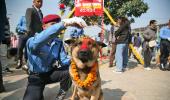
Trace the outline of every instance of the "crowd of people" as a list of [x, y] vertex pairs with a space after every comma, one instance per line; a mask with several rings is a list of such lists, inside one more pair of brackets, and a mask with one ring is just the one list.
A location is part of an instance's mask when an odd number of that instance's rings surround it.
[[[149, 25], [148, 25], [146, 30], [142, 33], [131, 33], [131, 30], [129, 21], [124, 17], [119, 17], [121, 18], [117, 18], [117, 25], [112, 25], [111, 29], [110, 30], [110, 34], [109, 43], [113, 44], [110, 46], [112, 47], [110, 55], [109, 67], [113, 67], [113, 62], [115, 59], [116, 67], [114, 71], [114, 72], [119, 73], [121, 73], [129, 69], [127, 66], [128, 62], [128, 60], [131, 56], [128, 57], [128, 52], [130, 55], [131, 51], [131, 48], [128, 47], [128, 44], [132, 43], [134, 47], [137, 52], [143, 57], [144, 61], [144, 69], [147, 70], [152, 70], [151, 65], [151, 61], [157, 61], [154, 59], [159, 59], [157, 60], [161, 62], [157, 62], [155, 63], [160, 63], [159, 66], [160, 70], [164, 71], [168, 70], [169, 72], [170, 68], [169, 61], [168, 57], [170, 56], [169, 53], [169, 40], [170, 34], [169, 36], [170, 28], [170, 19], [169, 21], [167, 25], [167, 26], [161, 28], [159, 32], [160, 41], [157, 41], [157, 21], [155, 20], [150, 20]], [[156, 54], [157, 55], [160, 54], [158, 58], [156, 58]], [[134, 58], [138, 60], [134, 55]]]
[[[46, 84], [54, 83], [56, 82], [60, 82], [60, 89], [57, 95], [56, 100], [63, 100], [66, 94], [72, 83], [69, 74], [68, 70], [70, 63], [70, 57], [66, 51], [62, 40], [57, 37], [61, 32], [63, 30], [68, 26], [74, 26], [75, 24], [82, 28], [86, 26], [86, 24], [83, 19], [79, 18], [61, 19], [60, 16], [54, 14], [50, 14], [44, 17], [41, 11], [43, 0], [33, 0], [33, 4], [32, 7], [26, 10], [25, 16], [22, 16], [16, 28], [17, 36], [14, 34], [12, 34], [10, 39], [11, 43], [10, 48], [17, 48], [17, 65], [16, 69], [25, 68], [28, 73], [28, 82], [23, 99], [24, 100], [44, 100], [43, 93]], [[157, 33], [156, 35], [157, 29], [157, 20], [151, 20], [146, 30], [142, 34], [138, 33], [132, 34], [131, 33], [130, 21], [125, 17], [118, 17], [116, 20], [116, 25], [112, 25], [110, 33], [110, 37], [109, 42], [111, 45], [109, 68], [114, 66], [114, 59], [116, 66], [114, 72], [117, 73], [122, 73], [128, 69], [129, 49], [129, 44], [132, 43], [135, 49], [143, 56], [144, 60], [144, 69], [151, 70], [151, 63], [152, 57], [156, 54], [154, 54], [157, 44]], [[168, 59], [170, 52], [170, 19], [168, 25], [160, 29], [160, 39], [161, 37], [160, 44], [160, 69], [164, 71], [166, 70], [170, 71], [170, 65]], [[4, 14], [0, 18], [0, 45], [4, 41], [5, 37], [5, 31], [4, 31], [7, 19], [6, 14], [6, 7], [1, 7], [4, 9], [0, 9], [0, 13]], [[0, 61], [0, 93], [6, 91], [3, 85], [2, 72], [2, 67]], [[52, 65], [57, 61], [60, 62], [61, 68]], [[5, 6], [5, 0], [0, 1], [1, 6]]]

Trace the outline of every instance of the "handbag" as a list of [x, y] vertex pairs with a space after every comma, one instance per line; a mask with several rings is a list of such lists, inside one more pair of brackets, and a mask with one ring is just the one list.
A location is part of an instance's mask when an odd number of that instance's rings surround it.
[[157, 45], [156, 40], [151, 40], [149, 43], [149, 47], [155, 47]]

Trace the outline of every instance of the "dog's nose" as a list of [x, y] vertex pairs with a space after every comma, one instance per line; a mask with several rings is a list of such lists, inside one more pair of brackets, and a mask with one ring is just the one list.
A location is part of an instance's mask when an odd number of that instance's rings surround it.
[[85, 50], [82, 50], [78, 53], [80, 53], [80, 55], [84, 56], [88, 56], [89, 54], [89, 52]]
[[92, 58], [91, 55], [90, 51], [86, 50], [81, 50], [80, 52], [79, 50], [78, 56], [81, 61], [86, 62], [91, 58]]

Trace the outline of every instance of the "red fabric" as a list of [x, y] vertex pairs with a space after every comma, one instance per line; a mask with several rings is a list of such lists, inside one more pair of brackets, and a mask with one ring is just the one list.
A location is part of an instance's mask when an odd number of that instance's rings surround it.
[[92, 16], [96, 15], [97, 16], [101, 16], [103, 13], [103, 0], [80, 0], [82, 1], [78, 0], [75, 0], [75, 7], [76, 7], [74, 15], [77, 16]]
[[59, 22], [57, 21], [61, 20], [60, 16], [59, 16], [55, 14], [52, 14], [45, 16], [42, 21], [43, 25], [44, 24], [51, 22]]
[[12, 36], [11, 39], [11, 47], [13, 48], [17, 48], [18, 46], [18, 38], [17, 40], [16, 36]]

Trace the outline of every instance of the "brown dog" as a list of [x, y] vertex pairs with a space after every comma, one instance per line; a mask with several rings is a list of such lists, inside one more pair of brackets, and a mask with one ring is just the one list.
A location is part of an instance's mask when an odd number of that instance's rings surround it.
[[97, 42], [92, 39], [88, 37], [84, 37], [79, 39], [74, 40], [72, 39], [65, 41], [66, 43], [71, 44], [72, 44], [71, 49], [72, 49], [71, 51], [72, 61], [71, 66], [69, 70], [74, 86], [74, 89], [73, 94], [71, 98], [71, 100], [92, 100], [103, 100], [103, 95], [101, 87], [101, 80], [99, 72], [98, 61], [98, 56], [100, 48], [106, 46], [105, 44], [98, 42]]

